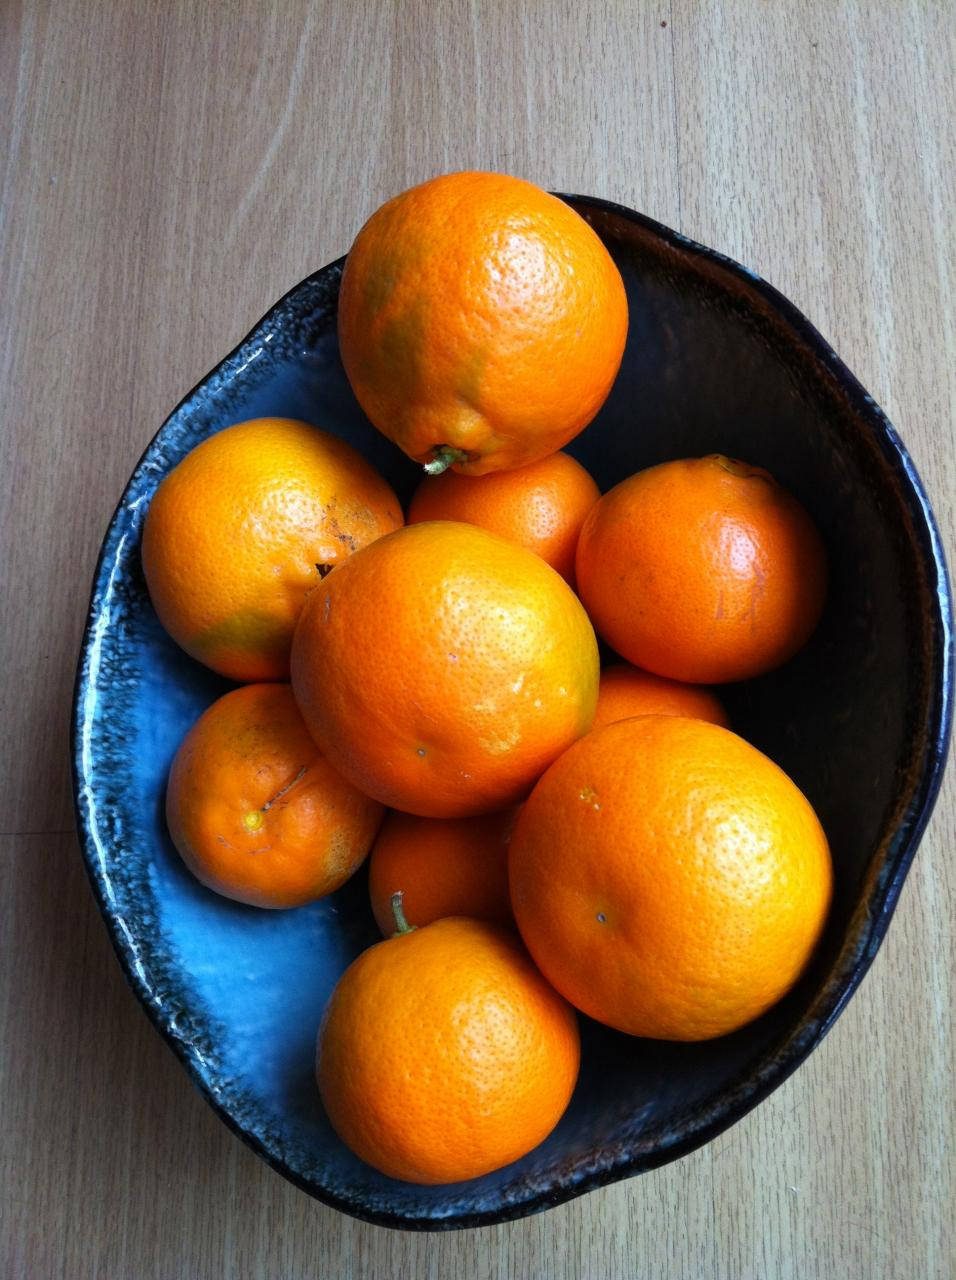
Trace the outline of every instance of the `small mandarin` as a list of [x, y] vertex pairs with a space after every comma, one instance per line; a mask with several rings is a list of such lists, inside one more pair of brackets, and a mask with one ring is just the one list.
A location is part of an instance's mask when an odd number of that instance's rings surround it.
[[311, 734], [332, 763], [361, 790], [393, 808], [427, 817], [462, 817], [506, 807], [522, 800], [546, 766], [592, 724], [600, 668], [595, 637], [581, 603], [560, 576], [537, 556], [486, 531], [460, 522], [436, 521], [408, 526], [369, 545], [333, 569], [306, 601], [294, 637], [291, 666], [294, 692]]
[[517, 813], [514, 808], [495, 813], [460, 819], [429, 819], [393, 811], [386, 816], [375, 842], [369, 861], [369, 889], [373, 912], [382, 934], [390, 937], [395, 928], [392, 900], [395, 893], [402, 892], [405, 917], [411, 926], [423, 925], [445, 916], [467, 916], [505, 923], [511, 920], [507, 867], [507, 846]]
[[408, 512], [408, 524], [437, 519], [462, 521], [480, 526], [538, 554], [573, 586], [575, 552], [581, 527], [587, 514], [601, 495], [591, 475], [569, 455], [559, 452], [520, 468], [475, 477], [452, 471], [425, 477], [414, 495]]
[[688, 682], [711, 683], [745, 680], [787, 662], [810, 637], [821, 615], [826, 589], [826, 559], [821, 539], [804, 508], [763, 469], [716, 455], [664, 463], [633, 475], [605, 494], [585, 519], [576, 555], [577, 589], [599, 634], [626, 660], [657, 674]]
[[793, 782], [772, 761], [732, 732], [704, 721], [668, 715], [649, 715], [615, 722], [580, 739], [547, 770], [521, 810], [509, 848], [509, 875], [514, 916], [529, 951], [548, 980], [581, 1011], [619, 1030], [644, 1037], [693, 1042], [727, 1034], [762, 1014], [791, 988], [805, 968], [825, 922], [832, 891], [832, 868], [827, 840], [812, 807]]
[[450, 916], [376, 944], [360, 955], [341, 977], [327, 1006], [318, 1035], [315, 1075], [332, 1128], [356, 1155], [390, 1177], [418, 1184], [440, 1184], [473, 1178], [507, 1165], [537, 1146], [553, 1130], [570, 1100], [579, 1069], [580, 1045], [576, 1014], [538, 972], [514, 933], [483, 921]]
[[400, 505], [391, 488], [348, 443], [306, 423], [282, 418], [262, 418], [227, 427], [196, 446], [159, 484], [145, 517], [142, 545], [143, 567], [152, 603], [166, 631], [193, 657], [225, 676], [242, 682], [288, 679], [289, 650], [294, 626], [306, 595], [329, 569], [357, 549], [403, 524]]
[[717, 696], [707, 689], [658, 676], [624, 663], [615, 663], [603, 669], [600, 677], [597, 706], [592, 730], [619, 720], [645, 714], [665, 714], [689, 716], [729, 727], [728, 717]]
[[627, 298], [620, 273], [595, 231], [568, 204], [521, 179], [493, 173], [467, 172], [443, 175], [401, 193], [377, 210], [360, 231], [345, 261], [338, 306], [338, 336], [343, 363], [355, 395], [373, 424], [415, 460], [476, 475], [525, 465], [558, 450], [590, 422], [608, 395], [622, 359], [628, 324]]
[[338, 889], [366, 858], [382, 816], [382, 807], [356, 790], [329, 765], [309, 735], [287, 684], [249, 684], [224, 695], [207, 709], [185, 737], [173, 761], [166, 794], [166, 816], [171, 839], [188, 867], [208, 888], [237, 901], [261, 907], [283, 908], [300, 905]]

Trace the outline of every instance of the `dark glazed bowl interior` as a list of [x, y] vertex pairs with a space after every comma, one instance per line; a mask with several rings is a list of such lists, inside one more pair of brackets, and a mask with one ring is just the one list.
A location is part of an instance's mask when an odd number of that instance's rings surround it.
[[720, 451], [766, 467], [806, 505], [822, 531], [830, 555], [831, 587], [823, 623], [808, 647], [780, 672], [725, 691], [735, 728], [788, 770], [816, 808], [832, 843], [837, 892], [825, 936], [809, 972], [787, 999], [759, 1021], [731, 1036], [695, 1046], [634, 1040], [584, 1020], [583, 1072], [569, 1111], [553, 1135], [526, 1158], [492, 1175], [456, 1186], [421, 1188], [393, 1182], [360, 1163], [334, 1138], [311, 1082], [314, 1033], [333, 982], [351, 958], [376, 938], [362, 873], [331, 899], [288, 913], [257, 912], [219, 899], [188, 877], [167, 840], [161, 812], [166, 772], [179, 739], [201, 710], [229, 686], [185, 656], [160, 630], [144, 589], [138, 550], [143, 515], [158, 481], [197, 442], [227, 424], [268, 413], [303, 418], [354, 442], [407, 500], [420, 472], [367, 424], [350, 391], [338, 357], [334, 319], [341, 261], [298, 285], [176, 409], [148, 448], [116, 510], [99, 561], [77, 678], [73, 746], [78, 820], [91, 881], [128, 979], [150, 1016], [220, 1116], [277, 1169], [318, 1198], [360, 1218], [397, 1227], [435, 1229], [487, 1224], [521, 1216], [678, 1157], [716, 1135], [780, 1084], [824, 1035], [859, 981], [880, 944], [935, 796], [947, 747], [952, 685], [951, 611], [939, 538], [918, 477], [891, 424], [810, 324], [775, 290], [737, 265], [624, 208], [583, 197], [566, 197], [600, 233], [622, 271], [629, 295], [631, 327], [620, 377], [598, 419], [569, 447], [605, 490], [635, 470], [669, 458]]

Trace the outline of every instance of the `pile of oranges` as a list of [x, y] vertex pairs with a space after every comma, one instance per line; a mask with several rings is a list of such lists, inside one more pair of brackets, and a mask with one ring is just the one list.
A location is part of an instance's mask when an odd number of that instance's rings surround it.
[[[437, 178], [390, 200], [362, 229], [346, 261], [339, 302], [339, 348], [353, 390], [372, 423], [426, 470], [406, 514], [388, 484], [348, 445], [315, 425], [270, 417], [228, 427], [199, 445], [159, 485], [145, 520], [142, 553], [148, 587], [161, 623], [189, 654], [239, 685], [212, 705], [186, 735], [172, 766], [166, 798], [169, 831], [188, 868], [213, 891], [262, 908], [292, 908], [338, 889], [369, 856], [370, 907], [386, 940], [361, 954], [340, 979], [319, 1027], [316, 1078], [331, 1124], [355, 1153], [388, 1176], [425, 1184], [474, 1178], [519, 1158], [547, 1136], [568, 1106], [579, 1070], [578, 1011], [632, 1036], [691, 1041], [730, 1033], [777, 1002], [804, 971], [828, 911], [833, 874], [826, 838], [808, 800], [774, 763], [730, 730], [723, 704], [707, 685], [748, 679], [783, 664], [808, 640], [823, 610], [827, 562], [808, 514], [765, 470], [718, 455], [671, 461], [633, 475], [605, 494], [562, 447], [591, 421], [613, 385], [627, 340], [628, 304], [621, 275], [597, 235], [569, 206], [522, 180], [471, 172]], [[601, 668], [598, 635], [615, 656]]]

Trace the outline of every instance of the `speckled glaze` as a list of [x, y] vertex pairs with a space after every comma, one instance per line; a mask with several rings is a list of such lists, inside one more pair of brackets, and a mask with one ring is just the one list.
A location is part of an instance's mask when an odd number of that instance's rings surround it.
[[368, 906], [364, 871], [330, 899], [290, 912], [262, 912], [220, 899], [189, 877], [168, 841], [162, 814], [165, 777], [179, 740], [201, 711], [229, 686], [183, 654], [160, 629], [146, 595], [138, 553], [143, 516], [159, 479], [198, 441], [232, 423], [265, 413], [304, 418], [353, 442], [407, 500], [419, 471], [367, 423], [350, 392], [338, 356], [334, 319], [341, 261], [320, 270], [288, 294], [168, 418], [138, 464], [110, 524], [97, 567], [75, 690], [73, 754], [77, 816], [90, 880], [130, 985], [207, 1099], [229, 1126], [284, 1175], [320, 1200], [361, 1218], [400, 1228], [442, 1229], [489, 1224], [537, 1212], [583, 1192], [673, 1160], [718, 1134], [778, 1086], [826, 1034], [877, 952], [936, 794], [947, 748], [952, 696], [952, 613], [939, 536], [920, 480], [891, 423], [804, 317], [774, 289], [742, 267], [627, 209], [589, 198], [565, 197], [600, 233], [622, 271], [629, 295], [631, 327], [621, 374], [599, 418], [569, 447], [605, 489], [635, 470], [672, 457], [720, 451], [768, 468], [808, 506], [831, 554], [831, 590], [823, 622], [807, 649], [778, 673], [723, 691], [736, 728], [788, 770], [816, 807], [833, 847], [836, 896], [825, 938], [808, 973], [788, 998], [763, 1018], [732, 1036], [695, 1046], [634, 1040], [583, 1020], [583, 1073], [567, 1115], [544, 1145], [501, 1172], [459, 1185], [423, 1189], [391, 1181], [358, 1162], [335, 1138], [322, 1111], [312, 1079], [314, 1036], [326, 999], [345, 964], [378, 936]]

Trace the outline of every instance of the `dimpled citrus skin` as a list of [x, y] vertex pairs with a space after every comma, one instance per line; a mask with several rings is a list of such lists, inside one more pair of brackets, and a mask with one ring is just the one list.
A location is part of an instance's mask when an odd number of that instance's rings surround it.
[[592, 730], [622, 719], [648, 714], [665, 714], [689, 716], [729, 727], [729, 719], [717, 696], [708, 689], [658, 676], [624, 663], [615, 663], [603, 669], [600, 677], [597, 706]]
[[409, 925], [420, 926], [446, 916], [466, 916], [505, 923], [511, 921], [506, 849], [518, 810], [511, 808], [499, 812], [466, 818], [450, 819], [423, 818], [394, 811], [388, 814], [378, 834], [369, 861], [369, 892], [375, 920], [384, 936], [391, 936], [395, 929], [391, 896], [402, 891], [404, 915]]
[[441, 176], [402, 193], [378, 209], [361, 230], [347, 257], [340, 291], [338, 329], [342, 359], [353, 390], [372, 423], [414, 459], [427, 463], [443, 445], [464, 452], [455, 469], [474, 475], [521, 466], [560, 449], [591, 420], [607, 396], [619, 368], [627, 331], [627, 299], [619, 271], [595, 232], [567, 204], [526, 181], [500, 174], [465, 172]]
[[580, 1048], [576, 1014], [540, 975], [513, 934], [483, 921], [447, 918], [373, 946], [357, 958], [341, 978], [326, 1009], [318, 1037], [316, 1078], [332, 1126], [353, 1153], [391, 1177], [420, 1184], [440, 1184], [477, 1177], [520, 1158], [548, 1136], [566, 1108], [578, 1075]]
[[521, 468], [478, 476], [462, 475], [450, 469], [437, 476], [426, 476], [413, 496], [408, 513], [408, 524], [437, 519], [461, 520], [490, 530], [538, 554], [573, 586], [575, 553], [580, 530], [586, 516], [601, 494], [590, 474], [569, 455], [559, 452]]
[[198, 445], [160, 482], [143, 523], [142, 561], [151, 599], [163, 626], [188, 653], [216, 671], [240, 682], [287, 679], [291, 636], [303, 600], [327, 566], [403, 524], [401, 508], [389, 485], [345, 442], [307, 423], [266, 417], [228, 427]]
[[689, 682], [714, 683], [747, 679], [782, 665], [806, 642], [821, 617], [826, 588], [826, 559], [821, 539], [805, 510], [764, 470], [717, 455], [665, 463], [633, 475], [605, 494], [585, 519], [576, 555], [577, 589], [599, 634], [625, 659], [654, 673]]
[[543, 973], [574, 1005], [597, 1020], [633, 1035], [690, 1042], [726, 1034], [757, 1017], [783, 996], [802, 972], [823, 927], [831, 896], [832, 870], [827, 840], [809, 803], [791, 780], [770, 760], [729, 730], [699, 720], [670, 716], [648, 716], [616, 722], [593, 732], [569, 749], [542, 777], [520, 813], [509, 849], [509, 872], [513, 910], [523, 938]]
[[408, 526], [371, 544], [336, 567], [307, 599], [293, 640], [292, 686], [310, 732], [335, 766], [360, 789], [394, 808], [428, 817], [454, 817], [490, 811], [519, 802], [551, 761], [592, 725], [599, 672], [596, 638], [580, 602], [560, 576], [535, 555], [475, 526], [454, 522], [431, 522]]
[[350, 786], [325, 760], [310, 737], [287, 684], [250, 684], [229, 692], [211, 705], [187, 734], [173, 761], [166, 796], [166, 815], [171, 838], [187, 866], [207, 886], [232, 899], [255, 906], [277, 908], [297, 906], [332, 892], [343, 884], [366, 857], [382, 817], [382, 807]]

